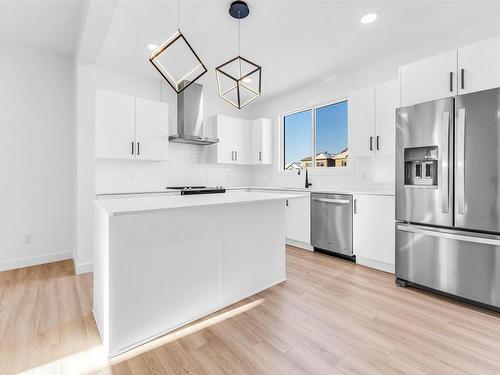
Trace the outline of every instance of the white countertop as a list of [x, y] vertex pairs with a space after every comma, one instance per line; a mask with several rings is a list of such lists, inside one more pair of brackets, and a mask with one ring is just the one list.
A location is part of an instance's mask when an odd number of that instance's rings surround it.
[[[292, 192], [315, 193], [340, 194], [350, 194], [373, 195], [379, 195], [394, 196], [395, 194], [394, 190], [361, 189], [341, 189], [319, 188], [312, 188], [288, 187], [273, 187], [269, 186], [265, 187], [251, 186], [243, 186], [241, 187], [226, 187], [226, 190], [264, 190], [275, 191]], [[141, 196], [146, 196], [150, 194], [155, 194], [158, 196], [165, 194], [172, 195], [178, 195], [181, 193], [177, 190], [168, 190], [135, 191], [131, 191], [110, 193], [103, 193], [97, 194], [98, 198], [112, 197]]]
[[97, 199], [93, 201], [95, 205], [104, 209], [111, 216], [115, 216], [129, 214], [151, 212], [162, 210], [215, 205], [242, 204], [241, 203], [270, 201], [279, 200], [292, 199], [304, 196], [299, 194], [294, 194], [240, 191], [229, 191], [225, 193], [212, 194], [192, 195], [168, 194], [160, 196], [139, 196], [129, 197], [125, 196], [113, 199]]
[[[283, 191], [305, 192], [314, 193], [337, 194], [350, 194], [373, 195], [385, 195], [394, 196], [396, 192], [389, 190], [354, 190], [334, 189], [308, 188], [281, 187], [280, 187], [250, 187], [250, 189], [257, 190]], [[235, 189], [245, 189], [245, 187], [239, 188], [227, 188], [228, 190]]]

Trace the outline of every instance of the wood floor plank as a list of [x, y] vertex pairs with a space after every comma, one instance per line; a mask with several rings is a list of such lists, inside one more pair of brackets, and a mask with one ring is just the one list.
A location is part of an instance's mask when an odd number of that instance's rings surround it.
[[287, 281], [212, 314], [146, 345], [143, 350], [138, 350], [107, 363], [103, 358], [100, 340], [92, 313], [92, 274], [75, 275], [71, 260], [8, 271], [0, 272], [0, 374], [93, 374], [109, 375], [166, 374], [171, 375], [279, 374], [500, 374], [500, 314], [411, 288], [396, 288], [393, 275], [320, 254], [287, 247]]

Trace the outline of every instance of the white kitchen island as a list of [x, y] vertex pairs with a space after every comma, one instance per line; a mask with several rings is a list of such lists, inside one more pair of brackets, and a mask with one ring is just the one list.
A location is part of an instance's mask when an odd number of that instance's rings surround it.
[[286, 225], [285, 200], [297, 198], [297, 194], [254, 192], [230, 192], [223, 194], [194, 195], [190, 196], [173, 195], [95, 200], [95, 206], [94, 314], [106, 353], [109, 358], [272, 286], [285, 280], [285, 247]]

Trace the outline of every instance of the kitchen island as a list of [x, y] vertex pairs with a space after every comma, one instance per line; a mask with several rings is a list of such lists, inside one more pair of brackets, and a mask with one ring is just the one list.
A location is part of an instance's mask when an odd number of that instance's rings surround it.
[[176, 195], [95, 200], [94, 315], [107, 357], [112, 357], [281, 282], [286, 279], [285, 264], [285, 247], [286, 225], [285, 200], [300, 197], [296, 194], [261, 192], [230, 192], [223, 194], [215, 194], [186, 196]]

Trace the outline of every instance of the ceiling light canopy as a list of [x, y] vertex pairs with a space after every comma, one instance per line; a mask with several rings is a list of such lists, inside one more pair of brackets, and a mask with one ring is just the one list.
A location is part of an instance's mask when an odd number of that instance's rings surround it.
[[260, 66], [241, 56], [240, 51], [241, 41], [240, 34], [240, 24], [241, 20], [249, 15], [250, 10], [244, 1], [234, 1], [229, 8], [229, 14], [238, 20], [238, 55], [234, 58], [228, 61], [216, 68], [216, 74], [218, 90], [218, 95], [229, 103], [239, 109], [242, 108], [257, 98], [261, 95], [261, 73], [262, 69]]
[[377, 18], [378, 17], [376, 13], [368, 13], [361, 18], [361, 22], [364, 24], [368, 24], [374, 22]]
[[179, 22], [180, 16], [180, 8], [178, 0], [177, 6], [178, 14], [178, 25], [177, 32], [172, 35], [168, 40], [158, 47], [152, 44], [147, 47], [149, 48], [155, 47], [151, 53], [149, 60], [161, 75], [178, 94], [207, 72], [207, 69], [187, 40], [180, 30]]

